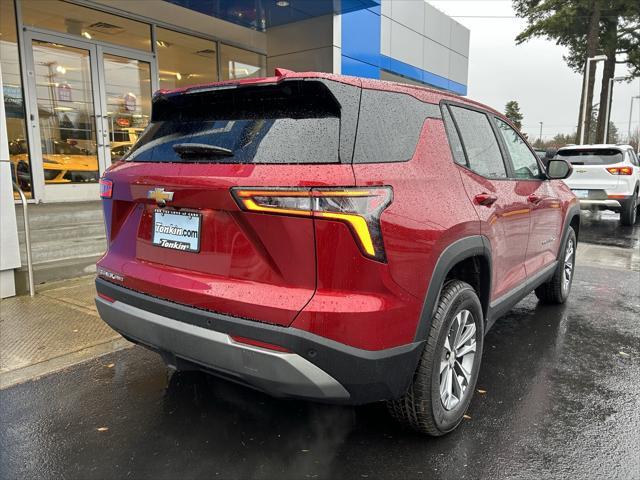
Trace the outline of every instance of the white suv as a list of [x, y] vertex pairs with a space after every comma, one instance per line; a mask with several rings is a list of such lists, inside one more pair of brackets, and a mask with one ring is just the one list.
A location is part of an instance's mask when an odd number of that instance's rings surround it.
[[573, 173], [565, 182], [573, 191], [578, 198], [582, 209], [607, 209], [620, 213], [620, 220], [623, 225], [634, 225], [638, 214], [640, 179], [640, 165], [638, 157], [632, 147], [628, 145], [617, 145], [599, 144], [597, 145], [582, 145], [568, 146], [561, 148], [557, 151], [556, 157], [569, 161], [573, 166]]

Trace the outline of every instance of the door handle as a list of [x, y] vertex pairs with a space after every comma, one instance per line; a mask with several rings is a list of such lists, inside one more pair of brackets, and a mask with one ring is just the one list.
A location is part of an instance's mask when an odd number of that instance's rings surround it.
[[529, 202], [533, 204], [537, 204], [541, 202], [543, 198], [535, 194], [530, 194], [527, 198]]
[[497, 196], [492, 194], [485, 193], [482, 193], [475, 195], [474, 199], [477, 204], [485, 206], [489, 206], [493, 204], [493, 203], [497, 201]]

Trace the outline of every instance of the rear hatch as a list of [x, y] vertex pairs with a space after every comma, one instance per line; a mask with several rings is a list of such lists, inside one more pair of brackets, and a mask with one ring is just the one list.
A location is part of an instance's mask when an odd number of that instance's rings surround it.
[[579, 198], [602, 199], [607, 199], [606, 190], [613, 190], [617, 187], [619, 179], [618, 175], [612, 174], [606, 169], [614, 167], [623, 161], [623, 154], [620, 150], [613, 148], [585, 149], [570, 149], [558, 151], [557, 156], [570, 162], [573, 167], [573, 173], [565, 182], [576, 194]]
[[311, 186], [336, 185], [350, 186], [354, 183], [350, 162], [354, 138], [353, 126], [358, 107], [360, 88], [323, 79], [268, 80], [262, 83], [245, 85], [228, 84], [162, 94], [154, 98], [151, 123], [127, 156], [105, 174], [105, 180], [113, 182], [111, 198], [104, 199], [109, 245], [108, 252], [98, 265], [100, 274], [125, 286], [154, 296], [220, 313], [282, 325], [289, 325], [314, 294], [316, 287], [316, 259], [313, 218], [243, 212], [231, 192], [234, 187], [270, 188], [298, 187], [303, 191]]

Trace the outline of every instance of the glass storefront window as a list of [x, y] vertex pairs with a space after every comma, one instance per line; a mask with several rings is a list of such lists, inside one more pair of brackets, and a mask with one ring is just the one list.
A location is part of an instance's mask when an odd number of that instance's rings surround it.
[[156, 49], [158, 60], [160, 88], [165, 89], [171, 89], [189, 85], [213, 82], [218, 80], [218, 74], [216, 42], [195, 37], [161, 28], [156, 28]]
[[86, 40], [97, 40], [139, 50], [151, 51], [151, 34], [150, 25], [107, 13], [58, 0], [22, 0], [21, 4], [23, 21], [24, 25], [75, 35]]
[[149, 122], [151, 109], [151, 68], [149, 63], [133, 59], [104, 54], [104, 80], [106, 92], [108, 130], [111, 162], [119, 161], [130, 149]]
[[45, 184], [86, 183], [94, 183], [98, 181], [99, 175], [95, 121], [94, 95], [89, 51], [46, 42], [34, 41], [33, 46], [38, 114], [40, 129]]
[[221, 44], [220, 48], [221, 58], [221, 76], [223, 80], [229, 80], [250, 77], [259, 77], [266, 76], [266, 57], [260, 54], [234, 47], [227, 45]]
[[27, 197], [32, 198], [32, 178], [27, 145], [24, 97], [21, 79], [14, 7], [13, 0], [0, 0], [0, 34], [0, 61], [6, 117], [6, 128], [9, 145], [9, 153], [13, 180], [17, 182]]

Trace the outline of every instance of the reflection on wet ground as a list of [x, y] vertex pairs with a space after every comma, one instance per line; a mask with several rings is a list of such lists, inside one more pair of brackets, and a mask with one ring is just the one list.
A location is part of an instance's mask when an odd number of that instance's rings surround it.
[[581, 213], [581, 242], [633, 249], [639, 250], [640, 246], [640, 220], [633, 226], [624, 226], [619, 223], [619, 215], [609, 211], [593, 212], [584, 209]]

